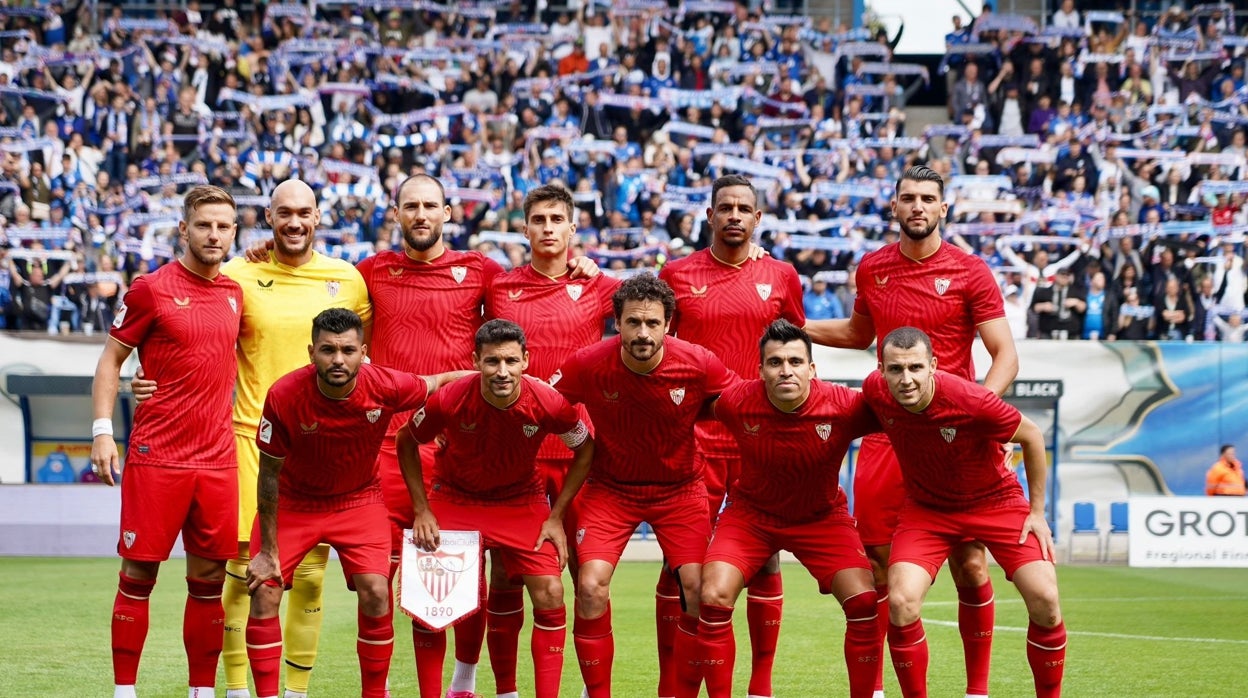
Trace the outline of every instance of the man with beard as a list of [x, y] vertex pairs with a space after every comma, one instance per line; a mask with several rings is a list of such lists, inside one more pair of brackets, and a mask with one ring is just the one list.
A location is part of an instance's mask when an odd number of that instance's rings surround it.
[[589, 479], [581, 493], [575, 545], [579, 566], [573, 636], [588, 698], [609, 698], [614, 650], [610, 605], [610, 582], [621, 554], [633, 532], [643, 520], [653, 527], [671, 574], [678, 578], [684, 603], [674, 649], [676, 676], [674, 696], [697, 695], [700, 673], [695, 659], [701, 567], [710, 533], [710, 522], [703, 507], [707, 495], [701, 472], [693, 458], [693, 426], [706, 403], [738, 380], [711, 351], [678, 338], [665, 336], [677, 303], [669, 285], [647, 273], [626, 280], [612, 298], [620, 335], [579, 350], [561, 367], [553, 384], [570, 402], [583, 404], [595, 426], [595, 451]]
[[[971, 350], [977, 332], [993, 360], [983, 385], [999, 396], [1008, 388], [1018, 371], [1017, 354], [1004, 310], [1002, 294], [985, 262], [942, 240], [937, 230], [949, 207], [943, 199], [943, 178], [931, 169], [917, 164], [903, 173], [891, 203], [892, 217], [900, 223], [903, 234], [899, 241], [864, 256], [855, 276], [859, 293], [850, 319], [810, 322], [806, 328], [813, 341], [830, 346], [864, 349], [876, 340], [878, 353], [883, 351], [884, 337], [897, 327], [916, 326], [929, 335], [942, 370], [967, 380], [976, 379]], [[901, 472], [889, 441], [878, 434], [864, 437], [854, 476], [854, 513], [862, 541], [871, 560], [877, 588], [881, 637], [887, 631], [888, 577], [889, 550], [904, 496]], [[959, 628], [962, 635], [967, 672], [966, 696], [987, 696], [994, 613], [993, 597], [983, 545], [975, 541], [953, 547], [949, 565], [959, 596]], [[877, 695], [882, 695], [882, 672], [877, 681]]]
[[348, 587], [359, 594], [357, 650], [364, 698], [382, 698], [386, 693], [386, 683], [393, 646], [393, 616], [389, 580], [388, 516], [381, 491], [375, 454], [395, 412], [419, 409], [439, 386], [463, 376], [462, 371], [426, 377], [399, 372], [364, 362], [367, 352], [362, 319], [349, 309], [329, 308], [314, 317], [308, 353], [311, 363], [278, 379], [268, 391], [255, 439], [261, 456], [257, 490], [258, 515], [251, 532], [253, 557], [247, 569], [247, 583], [252, 596], [246, 634], [248, 657], [259, 698], [277, 697], [282, 640], [282, 632], [277, 617], [283, 590], [291, 585], [296, 565], [318, 544], [331, 544], [339, 555]]
[[[753, 258], [751, 251], [754, 230], [761, 218], [757, 194], [749, 179], [740, 175], [726, 175], [713, 183], [711, 205], [706, 212], [712, 235], [711, 246], [667, 265], [659, 275], [676, 293], [676, 310], [670, 326], [674, 335], [709, 349], [739, 376], [752, 376], [758, 372], [758, 339], [773, 321], [782, 318], [800, 327], [805, 323], [801, 284], [793, 266], [770, 258]], [[771, 696], [772, 670], [780, 629], [783, 595], [778, 556], [774, 556], [748, 581], [747, 612], [752, 648], [752, 664], [748, 695]], [[696, 425], [696, 461], [706, 480], [710, 520], [714, 520], [741, 468], [740, 450], [730, 431], [722, 423], [705, 421]], [[674, 696], [671, 652], [681, 608], [675, 581], [665, 574], [656, 588], [656, 616], [660, 662], [659, 696]]]

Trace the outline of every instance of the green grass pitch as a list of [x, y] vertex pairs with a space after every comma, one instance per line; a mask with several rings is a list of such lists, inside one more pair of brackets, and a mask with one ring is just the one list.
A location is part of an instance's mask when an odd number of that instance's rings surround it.
[[[1096, 566], [1062, 566], [1059, 571], [1063, 608], [1070, 633], [1065, 678], [1066, 696], [1131, 696], [1137, 698], [1245, 696], [1241, 670], [1248, 647], [1248, 570], [1162, 570]], [[118, 565], [117, 560], [6, 558], [0, 565], [0, 588], [4, 588], [0, 696], [102, 696], [112, 693], [108, 624]], [[775, 694], [781, 698], [847, 695], [847, 685], [841, 650], [844, 621], [832, 598], [819, 596], [810, 577], [798, 565], [785, 565], [786, 604], [775, 677]], [[624, 563], [612, 588], [616, 645], [614, 695], [627, 698], [653, 696], [656, 677], [653, 622], [653, 592], [657, 563]], [[152, 599], [152, 623], [140, 671], [139, 692], [142, 696], [185, 696], [185, 667], [180, 626], [185, 587], [181, 560], [168, 562]], [[354, 651], [355, 599], [345, 588], [336, 561], [327, 575], [324, 630], [312, 684], [313, 698], [358, 696], [358, 670]], [[991, 690], [994, 698], [1024, 697], [1033, 694], [1024, 649], [1026, 615], [1016, 593], [996, 568], [994, 578], [998, 601]], [[931, 651], [931, 695], [961, 697], [964, 687], [953, 588], [946, 572], [932, 589], [924, 614]], [[417, 697], [408, 621], [400, 617], [390, 681], [396, 698]], [[738, 655], [735, 693], [744, 696], [750, 656], [742, 599], [737, 612]], [[569, 632], [563, 696], [579, 697], [580, 682]], [[520, 683], [522, 695], [532, 696], [526, 622], [521, 644]], [[484, 656], [478, 678], [478, 691], [492, 697], [493, 680]], [[889, 668], [886, 683], [888, 696], [900, 696]]]

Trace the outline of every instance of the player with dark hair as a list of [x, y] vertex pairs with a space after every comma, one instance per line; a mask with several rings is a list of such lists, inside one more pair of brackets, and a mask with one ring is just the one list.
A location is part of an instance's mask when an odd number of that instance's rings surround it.
[[876, 597], [869, 564], [838, 481], [839, 467], [852, 440], [880, 428], [859, 392], [819, 381], [811, 357], [811, 341], [803, 330], [783, 319], [771, 323], [759, 343], [760, 379], [744, 382], [725, 391], [713, 404], [714, 415], [733, 433], [743, 456], [740, 478], [733, 486], [728, 503], [720, 515], [703, 565], [699, 652], [709, 697], [730, 697], [736, 649], [731, 620], [736, 599], [748, 579], [782, 548], [791, 551], [817, 580], [820, 593], [834, 595], [846, 616], [844, 650], [851, 698], [868, 698], [872, 693], [882, 646], [875, 629]]
[[[481, 374], [467, 376], [439, 391], [397, 434], [398, 453], [416, 513], [413, 528], [415, 544], [430, 551], [438, 548], [440, 528], [479, 530], [483, 547], [504, 563], [509, 575], [522, 579], [534, 604], [532, 645], [537, 698], [557, 698], [562, 672], [566, 622], [561, 571], [568, 554], [562, 519], [588, 473], [594, 446], [587, 427], [567, 400], [545, 382], [524, 374], [529, 359], [524, 332], [515, 323], [491, 319], [477, 331], [473, 361]], [[549, 504], [536, 460], [543, 438], [553, 433], [576, 454], [568, 478], [553, 504]], [[440, 438], [445, 446], [434, 468], [432, 488], [426, 492], [418, 443]], [[499, 695], [514, 691], [512, 686]]]
[[[943, 370], [968, 380], [976, 379], [971, 349], [977, 332], [993, 361], [984, 379], [984, 386], [1000, 396], [1008, 388], [1018, 371], [1017, 353], [1005, 314], [1002, 293], [985, 262], [940, 239], [939, 225], [948, 210], [940, 174], [919, 164], [903, 172], [890, 207], [903, 232], [899, 241], [864, 256], [856, 272], [858, 295], [850, 319], [811, 321], [806, 328], [814, 342], [831, 346], [865, 349], [876, 341], [878, 355], [882, 358], [883, 337], [895, 328], [908, 325], [923, 328], [931, 337]], [[892, 448], [883, 436], [866, 436], [859, 451], [854, 478], [854, 515], [874, 571], [880, 606], [889, 602], [888, 571], [889, 549], [903, 497], [902, 477]], [[949, 562], [960, 602], [958, 615], [966, 662], [968, 698], [987, 695], [994, 616], [993, 595], [983, 546], [975, 542], [955, 546]], [[881, 608], [879, 633], [885, 634], [885, 614]], [[877, 695], [882, 695], [882, 669], [877, 681]]]
[[283, 589], [290, 587], [295, 567], [314, 546], [328, 542], [339, 554], [348, 586], [357, 592], [359, 601], [357, 650], [361, 669], [362, 695], [368, 698], [384, 697], [393, 643], [393, 611], [390, 603], [388, 517], [380, 486], [375, 455], [393, 413], [420, 408], [438, 386], [462, 376], [461, 372], [422, 377], [365, 363], [364, 324], [359, 316], [345, 308], [331, 308], [317, 315], [312, 324], [312, 343], [307, 347], [311, 364], [283, 376], [269, 389], [256, 437], [261, 459], [257, 487], [258, 516], [253, 529], [247, 581], [253, 597], [246, 632], [248, 655], [258, 698], [277, 697], [283, 634], [277, 616]]
[[238, 283], [219, 272], [237, 231], [234, 197], [216, 186], [200, 185], [187, 192], [179, 232], [186, 249], [179, 259], [135, 280], [116, 315], [108, 341], [96, 367], [92, 391], [93, 413], [91, 462], [97, 476], [111, 487], [120, 474], [118, 449], [112, 437], [112, 414], [119, 388], [120, 370], [135, 349], [149, 376], [167, 387], [136, 411], [122, 487], [120, 532], [117, 549], [122, 561], [112, 615], [112, 657], [116, 698], [132, 698], [149, 623], [149, 600], [162, 561], [167, 559], [180, 532], [186, 552], [187, 592], [183, 634], [189, 669], [189, 696], [212, 695], [222, 643], [223, 608], [221, 601], [226, 561], [234, 556], [237, 543], [238, 480], [230, 420], [236, 369], [234, 347], [238, 337], [243, 295]]
[[[888, 643], [904, 698], [926, 697], [927, 643], [920, 617], [921, 605], [942, 564], [953, 548], [969, 538], [986, 545], [1020, 593], [1028, 609], [1027, 654], [1038, 698], [1060, 696], [1067, 634], [1060, 612], [1052, 535], [1045, 517], [1047, 466], [1044, 435], [1038, 426], [987, 388], [940, 370], [928, 335], [913, 327], [901, 327], [890, 332], [882, 341], [880, 369], [865, 379], [862, 392], [891, 442], [902, 471], [906, 497], [892, 546], [888, 574], [890, 590]], [[1001, 457], [1001, 443], [1021, 443], [1029, 491], [1025, 498], [1018, 480]]]
[[[773, 320], [783, 318], [800, 327], [805, 323], [800, 280], [792, 265], [767, 257], [757, 258], [750, 255], [755, 229], [762, 217], [758, 195], [749, 179], [741, 175], [727, 175], [714, 180], [711, 203], [706, 212], [712, 235], [710, 247], [666, 265], [659, 276], [675, 290], [677, 306], [670, 328], [676, 336], [709, 349], [740, 377], [757, 374], [757, 340]], [[780, 630], [783, 591], [778, 558], [771, 559], [748, 581], [747, 611], [753, 655], [749, 694], [753, 696], [772, 696], [772, 669]], [[697, 426], [696, 460], [706, 479], [710, 517], [714, 518], [741, 469], [740, 453], [730, 430], [716, 421], [704, 421]], [[666, 656], [681, 609], [675, 586], [665, 575], [656, 590], [660, 656]], [[671, 696], [671, 669], [661, 658], [659, 696]]]
[[696, 696], [700, 675], [695, 661], [697, 620], [702, 564], [711, 525], [702, 506], [707, 490], [693, 460], [693, 426], [706, 401], [732, 385], [737, 379], [709, 350], [665, 334], [675, 309], [675, 297], [669, 285], [647, 273], [626, 280], [612, 298], [620, 335], [578, 351], [560, 368], [554, 386], [572, 402], [584, 404], [595, 426], [596, 449], [590, 478], [580, 496], [575, 548], [579, 562], [574, 641], [589, 698], [609, 697], [614, 651], [609, 596], [611, 578], [626, 543], [642, 521], [651, 523], [669, 567], [679, 580], [685, 605], [675, 646], [678, 696]]

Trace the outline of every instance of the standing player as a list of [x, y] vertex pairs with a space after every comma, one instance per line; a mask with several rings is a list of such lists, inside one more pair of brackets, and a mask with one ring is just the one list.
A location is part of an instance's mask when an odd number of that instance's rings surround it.
[[[675, 291], [677, 304], [671, 327], [675, 335], [711, 350], [740, 377], [757, 373], [757, 341], [771, 322], [781, 317], [801, 327], [805, 322], [800, 281], [792, 265], [769, 258], [753, 258], [750, 253], [754, 232], [762, 216], [757, 194], [749, 179], [738, 174], [717, 178], [712, 187], [711, 205], [706, 212], [712, 235], [710, 247], [667, 265], [660, 275]], [[752, 648], [752, 667], [748, 693], [752, 696], [772, 696], [772, 672], [782, 616], [783, 591], [778, 557], [769, 560], [748, 583], [747, 612]], [[729, 430], [717, 422], [708, 421], [698, 424], [696, 458], [707, 482], [710, 515], [713, 520], [741, 469], [739, 450]], [[659, 696], [672, 696], [670, 660], [665, 662], [675, 632], [674, 619], [679, 617], [679, 600], [667, 577], [661, 577], [656, 593], [656, 619], [659, 633], [660, 669]]]
[[381, 698], [384, 694], [393, 643], [393, 628], [388, 577], [389, 557], [387, 513], [380, 488], [375, 455], [390, 418], [396, 411], [420, 408], [436, 387], [462, 374], [420, 377], [364, 363], [368, 348], [363, 342], [364, 326], [360, 317], [348, 309], [331, 308], [315, 316], [308, 353], [311, 364], [283, 376], [268, 390], [256, 438], [261, 457], [257, 488], [258, 516], [252, 532], [252, 557], [246, 575], [252, 598], [246, 633], [248, 657], [259, 698], [277, 696], [283, 633], [277, 618], [283, 588], [291, 586], [295, 567], [314, 546], [327, 542], [338, 552], [349, 587], [358, 592], [358, 649], [364, 698]]
[[[916, 326], [929, 334], [943, 370], [968, 380], [976, 379], [971, 350], [977, 331], [992, 360], [983, 385], [1000, 396], [1018, 373], [1017, 353], [1004, 311], [1002, 294], [985, 262], [941, 240], [937, 230], [949, 207], [944, 200], [942, 176], [925, 166], [912, 166], [901, 176], [891, 207], [893, 217], [900, 222], [903, 234], [899, 241], [864, 257], [856, 272], [858, 295], [850, 319], [813, 321], [806, 328], [814, 342], [831, 346], [864, 349], [874, 341], [882, 358], [883, 337], [899, 326]], [[881, 436], [865, 437], [857, 460], [854, 481], [854, 512], [861, 538], [871, 559], [880, 605], [888, 603], [887, 567], [890, 545], [903, 498], [902, 475], [887, 439]], [[994, 618], [993, 595], [983, 546], [973, 542], [954, 547], [949, 566], [959, 594], [959, 628], [964, 645], [968, 698], [987, 695]], [[884, 636], [886, 615], [881, 608], [879, 633]], [[876, 689], [882, 697], [882, 666]]]
[[875, 630], [876, 597], [869, 565], [838, 480], [839, 467], [852, 440], [880, 428], [860, 393], [819, 381], [811, 357], [811, 340], [799, 327], [781, 319], [769, 325], [759, 344], [761, 380], [745, 381], [727, 390], [713, 404], [715, 416], [732, 431], [742, 453], [742, 470], [719, 520], [703, 566], [699, 650], [709, 697], [731, 697], [735, 647], [731, 618], [734, 604], [746, 581], [782, 548], [792, 551], [818, 581], [820, 594], [834, 594], [847, 619], [844, 647], [851, 698], [868, 698], [872, 692], [882, 646]]
[[135, 281], [117, 313], [109, 339], [97, 365], [92, 394], [94, 419], [91, 461], [96, 474], [110, 487], [119, 473], [118, 449], [112, 438], [112, 412], [118, 391], [120, 368], [135, 348], [151, 376], [167, 388], [137, 409], [127, 457], [118, 547], [122, 562], [112, 621], [112, 654], [116, 698], [134, 697], [137, 672], [149, 624], [149, 599], [162, 561], [166, 560], [180, 531], [187, 554], [187, 595], [183, 636], [189, 664], [189, 696], [212, 696], [221, 649], [223, 613], [221, 598], [226, 563], [236, 548], [238, 491], [234, 446], [228, 425], [235, 375], [234, 351], [243, 297], [239, 284], [218, 272], [237, 232], [235, 200], [220, 187], [196, 186], [186, 194], [179, 231], [186, 248], [179, 260]]
[[[1053, 698], [1060, 695], [1067, 635], [1059, 605], [1052, 536], [1045, 517], [1047, 462], [1043, 435], [1039, 427], [986, 388], [939, 370], [929, 337], [920, 330], [906, 326], [890, 332], [883, 341], [881, 366], [864, 381], [863, 393], [893, 445], [903, 473], [906, 495], [892, 548], [889, 569], [890, 601], [889, 647], [904, 698], [926, 698], [927, 644], [920, 616], [923, 600], [946, 556], [961, 542], [971, 538], [985, 544], [1021, 593], [1028, 610], [1027, 653], [1038, 698]], [[1002, 461], [1000, 443], [1021, 443], [1029, 491], [1029, 502], [1013, 472]]]
[[710, 351], [680, 339], [664, 337], [676, 305], [672, 289], [652, 275], [644, 274], [626, 280], [612, 298], [620, 335], [578, 351], [560, 369], [555, 387], [572, 402], [584, 404], [595, 426], [596, 449], [591, 477], [580, 498], [575, 550], [579, 561], [574, 641], [589, 698], [609, 698], [614, 649], [609, 600], [610, 582], [624, 546], [642, 521], [651, 523], [670, 569], [679, 580], [685, 605], [675, 646], [678, 696], [696, 696], [700, 676], [695, 660], [701, 567], [711, 527], [702, 505], [707, 491], [693, 460], [693, 426], [705, 402], [738, 380]]
[[[533, 189], [524, 197], [525, 233], [531, 249], [531, 263], [495, 277], [485, 300], [485, 317], [509, 320], [525, 329], [530, 359], [525, 373], [548, 382], [567, 358], [576, 351], [602, 340], [605, 320], [613, 316], [612, 295], [621, 282], [606, 275], [575, 279], [571, 278], [567, 251], [576, 228], [573, 216], [576, 209], [571, 194], [562, 185], [550, 184]], [[523, 618], [522, 590], [508, 583], [501, 566], [493, 564], [487, 606], [489, 656], [499, 697], [512, 698], [516, 688], [516, 661]], [[552, 503], [558, 498], [574, 455], [557, 434], [549, 434], [536, 457], [547, 497]], [[564, 516], [565, 530], [575, 531], [574, 516]], [[568, 559], [575, 580], [576, 569]], [[583, 406], [577, 408], [585, 419]]]
[[[561, 571], [567, 555], [563, 516], [587, 476], [594, 449], [587, 427], [567, 400], [545, 382], [523, 374], [529, 362], [524, 333], [516, 323], [491, 319], [477, 332], [473, 360], [481, 374], [467, 376], [441, 390], [397, 435], [397, 448], [416, 514], [413, 527], [416, 545], [431, 551], [439, 546], [438, 528], [479, 530], [484, 548], [493, 551], [495, 569], [505, 568], [510, 576], [523, 579], [534, 605], [532, 647], [537, 698], [557, 698], [562, 674], [566, 619]], [[543, 438], [554, 434], [576, 454], [565, 485], [550, 505], [536, 460]], [[441, 436], [446, 446], [434, 469], [432, 489], [426, 494], [417, 442], [428, 442]]]
[[[312, 249], [320, 214], [313, 191], [304, 181], [288, 180], [275, 188], [264, 217], [273, 231], [271, 250], [262, 250], [263, 261], [250, 263], [239, 257], [223, 265], [223, 271], [242, 285], [244, 300], [237, 351], [238, 371], [233, 426], [237, 454], [240, 498], [238, 556], [228, 562], [223, 600], [226, 614], [223, 660], [228, 698], [248, 698], [247, 657], [244, 634], [250, 601], [246, 583], [250, 533], [256, 516], [256, 486], [260, 457], [254, 440], [266, 394], [277, 378], [308, 364], [304, 341], [311, 321], [321, 311], [334, 306], [353, 310], [367, 323], [371, 317], [367, 290], [359, 273], [348, 262], [328, 257]], [[307, 693], [321, 626], [323, 578], [330, 550], [328, 545], [317, 545], [295, 569], [287, 606], [285, 625], [286, 669], [286, 698], [303, 698]], [[154, 390], [154, 383], [135, 380], [136, 398], [143, 384]]]

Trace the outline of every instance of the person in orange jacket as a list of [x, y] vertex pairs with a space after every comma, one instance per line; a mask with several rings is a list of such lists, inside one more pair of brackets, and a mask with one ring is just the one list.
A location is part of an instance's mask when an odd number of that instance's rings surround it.
[[1206, 476], [1206, 494], [1210, 496], [1244, 496], [1246, 491], [1245, 484], [1245, 477], [1242, 465], [1235, 455], [1235, 447], [1230, 444], [1222, 445], [1219, 460], [1212, 465]]

